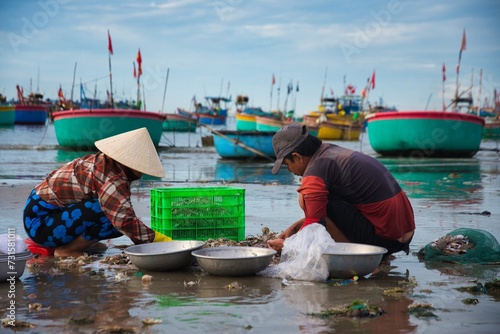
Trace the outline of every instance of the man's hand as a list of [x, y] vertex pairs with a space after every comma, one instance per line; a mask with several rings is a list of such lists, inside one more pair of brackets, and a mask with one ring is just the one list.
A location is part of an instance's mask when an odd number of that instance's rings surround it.
[[273, 249], [277, 251], [279, 253], [281, 252], [284, 244], [284, 238], [276, 238], [278, 239], [268, 240], [267, 242], [268, 246]]

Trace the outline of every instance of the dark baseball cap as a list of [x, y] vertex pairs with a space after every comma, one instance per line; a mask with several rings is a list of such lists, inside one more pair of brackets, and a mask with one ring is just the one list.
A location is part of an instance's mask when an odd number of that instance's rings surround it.
[[291, 124], [283, 127], [273, 136], [273, 140], [272, 142], [274, 151], [276, 156], [276, 160], [272, 169], [272, 173], [275, 174], [279, 171], [281, 166], [283, 163], [283, 159], [288, 155], [304, 141], [308, 135], [308, 132], [306, 126], [301, 124]]

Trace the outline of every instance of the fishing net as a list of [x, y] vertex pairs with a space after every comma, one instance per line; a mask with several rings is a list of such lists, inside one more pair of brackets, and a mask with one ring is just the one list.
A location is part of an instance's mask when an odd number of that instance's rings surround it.
[[432, 242], [423, 247], [419, 252], [419, 256], [428, 261], [432, 261], [451, 262], [464, 264], [469, 263], [476, 263], [483, 264], [500, 262], [500, 246], [498, 242], [492, 234], [484, 230], [467, 228], [459, 228]]

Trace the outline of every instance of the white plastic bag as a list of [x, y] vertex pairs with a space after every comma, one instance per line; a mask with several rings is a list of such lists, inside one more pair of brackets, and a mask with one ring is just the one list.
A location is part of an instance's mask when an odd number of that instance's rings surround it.
[[323, 281], [327, 279], [329, 274], [326, 262], [322, 259], [322, 255], [330, 245], [335, 245], [335, 242], [322, 224], [310, 224], [292, 236], [286, 239], [282, 250], [280, 263], [271, 267], [269, 267], [258, 273], [263, 276], [312, 281]]

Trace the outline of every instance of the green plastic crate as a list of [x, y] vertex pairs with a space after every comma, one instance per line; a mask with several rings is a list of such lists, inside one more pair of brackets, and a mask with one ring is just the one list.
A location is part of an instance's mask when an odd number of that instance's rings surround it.
[[225, 238], [237, 241], [245, 239], [245, 189], [232, 187], [203, 187], [201, 188], [154, 188], [150, 190], [151, 206], [151, 228], [176, 240], [206, 240], [212, 238]]

